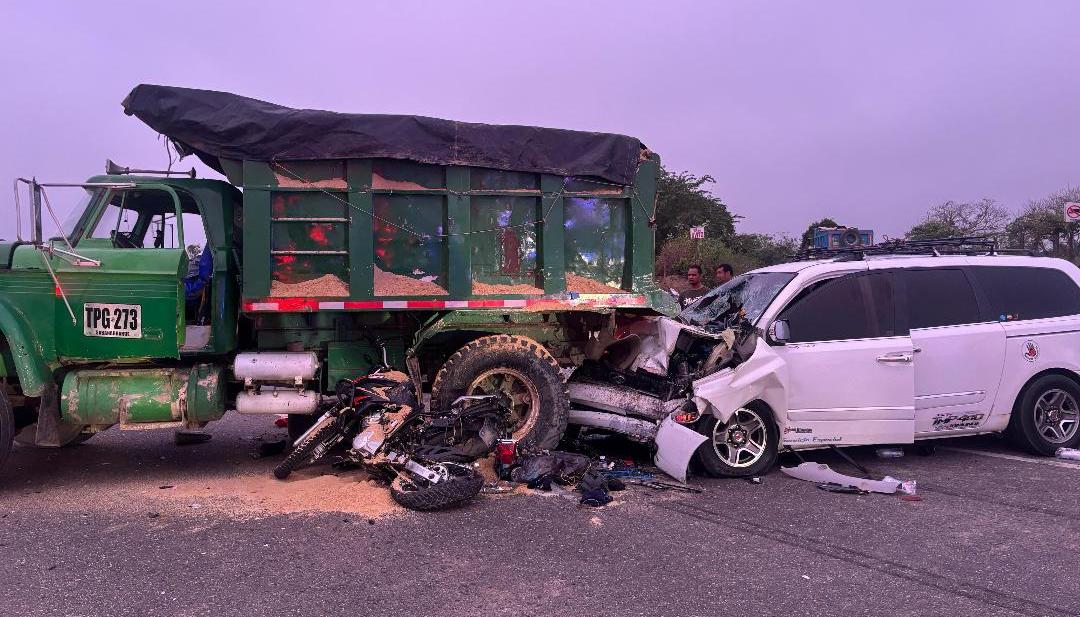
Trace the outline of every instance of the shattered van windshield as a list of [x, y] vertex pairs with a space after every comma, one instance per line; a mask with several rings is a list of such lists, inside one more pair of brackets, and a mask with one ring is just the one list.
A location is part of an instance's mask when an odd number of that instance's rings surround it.
[[741, 308], [745, 310], [745, 318], [753, 325], [776, 296], [794, 277], [796, 273], [786, 272], [751, 272], [736, 277], [724, 284], [713, 289], [685, 308], [678, 316], [678, 320], [691, 325], [702, 326], [717, 325], [723, 327], [732, 315]]

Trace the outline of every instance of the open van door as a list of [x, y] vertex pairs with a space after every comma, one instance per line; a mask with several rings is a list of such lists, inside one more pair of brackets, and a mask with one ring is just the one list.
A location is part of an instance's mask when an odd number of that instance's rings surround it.
[[781, 437], [783, 445], [855, 445], [885, 443], [911, 443], [914, 437], [914, 350], [906, 328], [897, 322], [894, 282], [891, 272], [861, 271], [813, 285], [795, 298], [779, 315], [775, 322], [787, 341], [772, 349], [787, 367], [788, 422]]
[[56, 337], [58, 355], [64, 358], [86, 360], [112, 360], [130, 358], [178, 358], [183, 339], [183, 295], [181, 281], [187, 267], [180, 200], [173, 188], [158, 184], [144, 184], [129, 188], [113, 188], [102, 191], [92, 209], [91, 221], [74, 244], [79, 255], [95, 261], [100, 265], [52, 256], [50, 262], [75, 316], [75, 325], [57, 290]]

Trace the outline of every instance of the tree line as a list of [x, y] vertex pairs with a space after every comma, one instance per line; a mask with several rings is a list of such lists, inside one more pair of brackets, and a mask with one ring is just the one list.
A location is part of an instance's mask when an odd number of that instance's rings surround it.
[[[656, 206], [656, 271], [664, 286], [677, 286], [690, 265], [702, 265], [708, 283], [715, 268], [722, 263], [731, 264], [737, 273], [790, 260], [798, 250], [812, 245], [814, 228], [843, 226], [831, 217], [811, 222], [800, 238], [794, 238], [779, 234], [737, 233], [736, 226], [741, 217], [731, 212], [727, 204], [707, 189], [716, 180], [708, 175], [698, 176], [688, 172], [670, 172], [662, 168], [658, 180], [658, 194]], [[1030, 201], [1018, 212], [1011, 211], [994, 199], [986, 198], [973, 201], [947, 201], [931, 206], [925, 216], [906, 232], [905, 239], [925, 240], [964, 236], [994, 237], [1001, 248], [1029, 251], [1033, 254], [1060, 257], [1077, 263], [1080, 249], [1080, 223], [1067, 223], [1062, 214], [1067, 202], [1080, 202], [1080, 188], [1067, 188], [1042, 198]], [[690, 227], [705, 226], [705, 239], [689, 238]]]
[[1080, 188], [1069, 187], [1038, 199], [1031, 200], [1018, 212], [1013, 212], [993, 199], [985, 198], [971, 202], [947, 201], [930, 208], [924, 220], [916, 224], [905, 234], [906, 238], [924, 240], [960, 236], [981, 236], [995, 238], [1001, 248], [1027, 251], [1036, 255], [1059, 257], [1076, 262], [1078, 257], [1078, 240], [1080, 236], [1080, 223], [1068, 223], [1064, 217], [1065, 203], [1080, 202]]
[[[732, 213], [724, 201], [707, 190], [707, 186], [716, 182], [710, 175], [697, 176], [688, 172], [673, 173], [661, 168], [656, 207], [656, 271], [663, 285], [679, 288], [687, 268], [692, 264], [704, 267], [706, 283], [711, 282], [712, 274], [719, 265], [725, 263], [732, 265], [736, 273], [789, 260], [799, 247], [797, 240], [782, 235], [738, 233], [735, 226], [741, 217]], [[705, 239], [693, 239], [689, 237], [690, 227], [705, 226]]]

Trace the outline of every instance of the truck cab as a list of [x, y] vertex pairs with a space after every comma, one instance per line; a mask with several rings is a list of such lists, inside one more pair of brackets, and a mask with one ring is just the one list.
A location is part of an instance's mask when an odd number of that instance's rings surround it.
[[[109, 175], [90, 178], [90, 199], [81, 213], [73, 213], [64, 232], [75, 253], [90, 260], [70, 259], [55, 254], [50, 257], [59, 289], [66, 295], [80, 327], [66, 327], [63, 313], [57, 319], [57, 356], [62, 361], [159, 359], [227, 353], [236, 347], [236, 292], [238, 269], [240, 192], [229, 184], [213, 180], [140, 177]], [[52, 246], [64, 241], [60, 238], [52, 238]]]
[[[240, 192], [226, 182], [189, 178], [142, 176], [116, 173], [94, 177], [78, 185], [29, 182], [31, 239], [19, 238], [0, 251], [8, 260], [0, 266], [0, 328], [3, 344], [0, 367], [18, 442], [42, 445], [63, 445], [117, 424], [143, 423], [196, 427], [224, 413], [217, 358], [230, 354], [237, 346]], [[51, 208], [50, 195], [68, 196], [55, 186], [80, 187], [85, 191], [81, 202], [62, 223]], [[214, 387], [201, 393], [198, 382], [213, 375]], [[57, 222], [52, 233], [43, 232], [41, 220]], [[46, 422], [39, 422], [42, 410], [50, 410]]]

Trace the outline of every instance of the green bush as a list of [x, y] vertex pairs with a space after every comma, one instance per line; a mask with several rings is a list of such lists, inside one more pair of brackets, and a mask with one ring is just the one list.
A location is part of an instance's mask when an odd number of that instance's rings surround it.
[[722, 240], [715, 238], [692, 240], [688, 238], [676, 238], [664, 243], [657, 261], [657, 273], [661, 276], [674, 274], [683, 275], [689, 266], [696, 264], [702, 266], [705, 280], [710, 280], [715, 269], [720, 263], [730, 263], [738, 273], [757, 266], [755, 261], [747, 256], [734, 253]]

